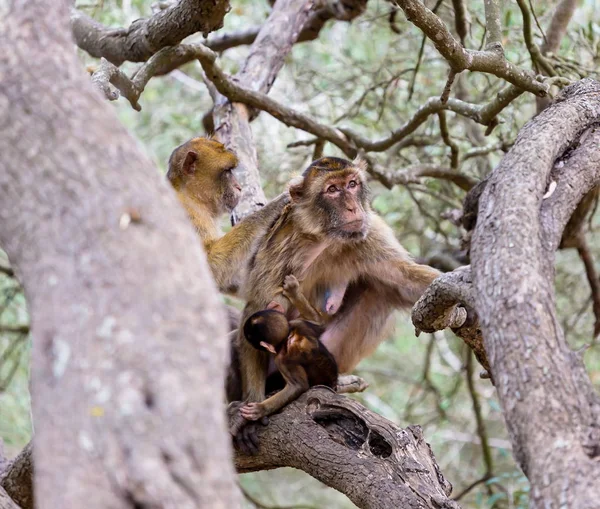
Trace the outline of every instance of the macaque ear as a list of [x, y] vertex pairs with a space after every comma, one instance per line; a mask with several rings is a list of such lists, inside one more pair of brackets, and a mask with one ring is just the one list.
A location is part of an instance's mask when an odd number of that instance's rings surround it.
[[186, 155], [182, 167], [183, 173], [188, 175], [192, 174], [195, 170], [195, 164], [198, 159], [198, 154], [193, 151], [189, 151]]
[[297, 202], [302, 199], [304, 192], [304, 179], [301, 177], [299, 177], [291, 180], [288, 190], [292, 202]]
[[275, 350], [274, 346], [269, 343], [262, 341], [260, 342], [260, 346], [261, 346], [270, 352], [274, 354], [276, 354], [276, 350]]

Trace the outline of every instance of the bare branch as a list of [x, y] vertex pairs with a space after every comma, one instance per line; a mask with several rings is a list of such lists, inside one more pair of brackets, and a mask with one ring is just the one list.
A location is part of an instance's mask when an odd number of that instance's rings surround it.
[[501, 51], [485, 51], [467, 50], [454, 38], [440, 18], [431, 11], [420, 0], [396, 0], [396, 4], [402, 8], [408, 20], [422, 30], [432, 41], [436, 48], [447, 61], [455, 72], [460, 72], [464, 70], [478, 71], [492, 74], [509, 82], [519, 88], [541, 97], [548, 94], [549, 85], [537, 80], [534, 75], [512, 64], [505, 59]]
[[141, 107], [137, 101], [141, 93], [128, 77], [117, 67], [102, 57], [100, 64], [92, 75], [91, 80], [101, 91], [108, 100], [113, 101], [118, 99], [121, 93], [129, 101], [131, 105], [136, 111], [140, 111]]
[[458, 166], [459, 158], [459, 151], [458, 144], [452, 140], [447, 123], [445, 111], [441, 111], [438, 113], [438, 117], [440, 125], [440, 131], [442, 139], [446, 145], [450, 148], [451, 154], [451, 168], [455, 170]]
[[[261, 28], [236, 79], [246, 87], [264, 93], [268, 93], [288, 54], [310, 16], [314, 4], [309, 0], [277, 0], [268, 18]], [[242, 198], [232, 214], [232, 220], [234, 224], [266, 203], [266, 199], [260, 183], [258, 167], [258, 159], [249, 123], [256, 114], [243, 104], [235, 104], [227, 97], [217, 97], [215, 101], [213, 116], [216, 136], [237, 155], [239, 164], [235, 173], [242, 186]]]
[[549, 76], [555, 76], [556, 74], [555, 70], [547, 59], [545, 59], [539, 48], [533, 39], [531, 16], [529, 9], [524, 0], [517, 0], [517, 3], [521, 11], [523, 20], [523, 26], [524, 40], [531, 57], [533, 66], [537, 66]]
[[369, 172], [381, 181], [386, 187], [391, 188], [395, 185], [407, 185], [413, 183], [419, 183], [421, 179], [426, 177], [449, 181], [453, 183], [463, 190], [468, 191], [477, 184], [478, 180], [448, 168], [444, 168], [433, 164], [416, 164], [402, 169], [395, 172], [390, 172], [380, 168], [378, 166], [370, 168]]
[[[396, 509], [402, 507], [413, 507], [458, 509], [458, 505], [450, 500], [451, 485], [444, 479], [429, 446], [424, 440], [420, 427], [414, 426], [400, 430], [395, 424], [368, 410], [354, 400], [336, 394], [324, 388], [315, 388], [306, 393], [280, 413], [272, 416], [269, 425], [261, 430], [261, 449], [255, 457], [236, 454], [235, 463], [239, 473], [289, 466], [300, 469], [324, 483], [347, 495], [352, 502], [362, 509]], [[331, 459], [335, 457], [335, 469]], [[363, 481], [368, 474], [368, 482]]]
[[486, 27], [486, 36], [487, 38], [486, 51], [492, 51], [503, 55], [504, 53], [502, 42], [501, 8], [502, 0], [485, 0], [484, 3], [485, 7]]
[[462, 46], [466, 46], [466, 38], [468, 34], [468, 22], [467, 20], [468, 16], [464, 0], [451, 0], [454, 8], [454, 15], [455, 27], [456, 31], [460, 38]]
[[107, 28], [81, 12], [76, 10], [72, 10], [71, 23], [72, 34], [77, 45], [94, 57], [102, 57], [118, 67], [125, 61], [141, 62], [145, 61], [162, 48], [175, 45], [188, 36], [200, 31], [205, 35], [223, 26], [223, 18], [230, 8], [229, 0], [182, 0], [163, 10], [160, 10], [150, 17], [134, 21], [129, 28]]
[[542, 54], [555, 53], [558, 49], [567, 29], [567, 27], [577, 7], [577, 0], [561, 0], [557, 6], [554, 13], [549, 27], [546, 33], [546, 37], [541, 49]]
[[[545, 56], [549, 54], [553, 54], [557, 52], [561, 41], [565, 34], [569, 23], [577, 7], [577, 0], [561, 0], [557, 6], [554, 13], [543, 44], [541, 48], [541, 54]], [[536, 98], [537, 113], [541, 112], [550, 102], [548, 98]]]

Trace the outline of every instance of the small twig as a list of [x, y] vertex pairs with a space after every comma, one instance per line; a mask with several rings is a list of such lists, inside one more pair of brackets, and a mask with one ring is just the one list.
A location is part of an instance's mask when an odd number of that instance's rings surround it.
[[446, 145], [450, 148], [451, 152], [451, 157], [450, 155], [452, 169], [457, 169], [459, 160], [459, 149], [457, 143], [452, 140], [450, 136], [449, 130], [447, 124], [446, 115], [444, 111], [440, 111], [438, 115], [440, 126], [440, 131], [442, 139]]
[[501, 18], [500, 3], [496, 0], [485, 0], [484, 4], [485, 8], [487, 42], [486, 47], [486, 51], [493, 51], [503, 55], [504, 53], [502, 42], [502, 31]]
[[316, 506], [308, 505], [300, 504], [302, 505], [284, 506], [275, 506], [267, 505], [261, 502], [256, 498], [252, 495], [240, 485], [240, 489], [245, 499], [257, 509], [316, 509]]
[[467, 19], [468, 17], [464, 0], [451, 0], [454, 8], [454, 12], [455, 28], [463, 46], [466, 47], [466, 39], [468, 32], [468, 23]]
[[[416, 82], [416, 78], [418, 74], [421, 64], [424, 52], [427, 36], [423, 35], [413, 75], [412, 75], [408, 90], [408, 100], [410, 101], [413, 95]], [[432, 10], [435, 14], [443, 2], [443, 0], [438, 0]]]
[[454, 82], [457, 74], [454, 70], [450, 69], [448, 77], [442, 94], [440, 98], [442, 104], [446, 104], [448, 100], [451, 91], [452, 85]]
[[584, 265], [588, 282], [590, 286], [593, 305], [593, 310], [595, 318], [595, 323], [593, 336], [594, 338], [600, 334], [600, 280], [596, 271], [592, 254], [590, 250], [584, 235], [582, 233], [579, 238], [579, 242], [577, 248], [578, 253]]
[[316, 160], [322, 157], [326, 141], [322, 139], [318, 139], [314, 146], [313, 155], [311, 159]]
[[467, 385], [472, 402], [473, 408], [473, 412], [475, 417], [477, 432], [481, 442], [482, 456], [485, 469], [485, 473], [484, 476], [491, 477], [493, 474], [493, 461], [491, 451], [489, 444], [488, 435], [481, 409], [481, 404], [473, 381], [474, 365], [473, 360], [474, 356], [471, 350], [467, 350], [467, 368], [466, 373], [467, 381]]
[[0, 273], [4, 274], [9, 277], [13, 277], [15, 276], [14, 272], [12, 268], [1, 265], [0, 266]]
[[517, 3], [521, 11], [523, 20], [523, 30], [525, 43], [531, 57], [532, 63], [534, 66], [538, 66], [544, 72], [550, 76], [556, 76], [556, 72], [550, 63], [542, 54], [539, 48], [533, 39], [531, 20], [531, 14], [524, 0], [517, 0]]

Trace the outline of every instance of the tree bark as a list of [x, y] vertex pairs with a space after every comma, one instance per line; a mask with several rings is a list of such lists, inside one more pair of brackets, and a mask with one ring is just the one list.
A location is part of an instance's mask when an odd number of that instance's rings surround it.
[[352, 502], [362, 509], [434, 508], [459, 509], [458, 504], [448, 499], [453, 486], [444, 478], [429, 446], [425, 441], [420, 426], [411, 426], [402, 430], [386, 419], [368, 410], [352, 399], [338, 395], [325, 388], [315, 388], [306, 393], [279, 413], [271, 417], [269, 426], [263, 429], [260, 436], [261, 448], [258, 455], [250, 456], [236, 454], [235, 463], [239, 473], [287, 466], [301, 469], [327, 485], [347, 495]]
[[14, 1], [11, 16], [2, 24], [0, 66], [0, 122], [3, 127], [0, 139], [0, 241], [23, 285], [31, 316], [33, 409], [36, 433], [34, 450], [36, 507], [43, 509], [115, 509], [139, 507], [228, 508], [240, 507], [222, 405], [226, 353], [225, 318], [200, 245], [172, 191], [88, 81], [74, 53], [69, 28], [69, 1]]
[[[554, 240], [543, 235], [549, 231], [542, 223], [541, 217], [548, 180], [555, 161], [566, 157], [583, 132], [599, 120], [600, 114], [600, 82], [584, 80], [564, 90], [556, 101], [522, 129], [514, 145], [490, 178], [479, 200], [479, 212], [471, 247], [471, 255], [477, 310], [487, 353], [517, 460], [531, 482], [531, 507], [574, 507], [585, 509], [597, 507], [600, 493], [600, 399], [593, 389], [579, 356], [569, 349], [556, 316], [553, 282], [553, 252], [546, 247], [557, 246], [565, 224], [578, 202], [569, 202], [563, 211], [553, 213], [565, 219]], [[592, 150], [598, 155], [598, 144], [591, 143]]]
[[142, 62], [148, 60], [151, 56], [164, 47], [176, 45], [185, 38], [197, 32], [202, 32], [205, 36], [223, 26], [223, 18], [230, 8], [229, 0], [181, 0], [167, 9], [161, 10], [149, 18], [136, 19], [129, 28], [107, 28], [86, 15], [76, 10], [72, 12], [71, 26], [73, 37], [77, 45], [95, 58], [103, 57], [118, 67], [125, 61]]
[[34, 509], [33, 482], [33, 473], [32, 446], [31, 441], [21, 452], [18, 456], [9, 463], [4, 470], [0, 471], [0, 489], [4, 489], [8, 496], [23, 509]]
[[10, 497], [0, 486], [0, 509], [21, 509]]
[[[311, 13], [313, 4], [312, 0], [278, 0], [275, 4], [272, 12], [250, 48], [248, 56], [241, 70], [236, 77], [240, 84], [250, 89], [264, 93], [269, 91], [287, 55], [296, 41]], [[232, 216], [234, 223], [266, 204], [266, 199], [260, 183], [257, 154], [250, 127], [252, 113], [246, 105], [231, 102], [225, 97], [218, 95], [215, 100], [214, 117], [215, 133], [226, 146], [235, 152], [240, 163], [236, 175], [243, 188], [241, 199]]]

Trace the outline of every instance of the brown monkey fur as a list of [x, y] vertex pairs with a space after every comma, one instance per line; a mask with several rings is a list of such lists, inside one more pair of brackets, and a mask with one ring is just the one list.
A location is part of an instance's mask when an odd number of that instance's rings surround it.
[[[327, 316], [324, 332], [320, 339], [336, 360], [340, 373], [350, 372], [359, 361], [373, 352], [386, 335], [393, 309], [410, 308], [440, 273], [433, 268], [415, 263], [397, 240], [391, 229], [369, 206], [364, 163], [358, 159], [353, 162], [333, 157], [325, 157], [313, 162], [289, 188], [291, 200], [275, 223], [262, 238], [251, 261], [245, 285], [248, 289], [243, 321], [256, 312], [265, 309], [273, 301], [282, 306], [289, 319], [294, 319], [298, 312], [278, 291], [286, 275], [294, 274], [299, 278], [301, 291], [322, 316]], [[265, 397], [265, 383], [268, 367], [268, 355], [255, 349], [244, 339], [243, 331], [239, 329], [237, 340], [244, 401], [261, 402]], [[341, 297], [340, 307], [331, 314], [326, 312], [327, 295], [333, 288]]]
[[196, 230], [202, 239], [212, 273], [220, 291], [237, 296], [244, 277], [246, 265], [257, 240], [262, 236], [277, 218], [285, 205], [289, 200], [287, 196], [282, 195], [243, 220], [224, 235], [219, 226], [219, 219], [223, 214], [231, 212], [238, 203], [241, 195], [241, 188], [233, 173], [234, 168], [238, 165], [237, 157], [222, 144], [215, 140], [201, 137], [192, 139], [176, 148], [170, 156], [167, 175]]
[[252, 346], [260, 351], [267, 351], [274, 355], [274, 363], [286, 383], [283, 389], [260, 403], [249, 403], [240, 409], [241, 416], [248, 420], [255, 421], [276, 412], [315, 385], [324, 385], [336, 390], [338, 372], [337, 365], [333, 357], [318, 339], [325, 329], [316, 323], [302, 319], [288, 320], [284, 314], [273, 309], [256, 312], [245, 322], [243, 330], [245, 338]]

